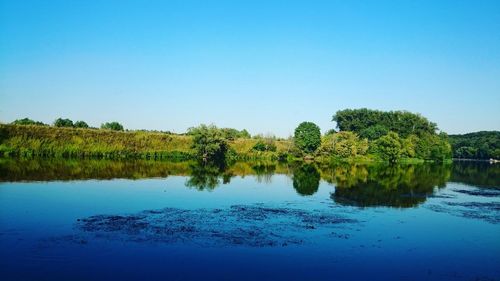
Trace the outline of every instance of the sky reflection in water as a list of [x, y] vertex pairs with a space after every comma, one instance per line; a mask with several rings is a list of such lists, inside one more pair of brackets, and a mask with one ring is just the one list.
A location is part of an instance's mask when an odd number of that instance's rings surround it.
[[153, 279], [207, 279], [356, 280], [363, 279], [382, 280], [497, 280], [500, 275], [500, 201], [500, 165], [461, 163], [450, 165], [402, 165], [398, 166], [362, 165], [319, 166], [314, 164], [238, 163], [226, 167], [200, 166], [193, 163], [177, 163], [142, 161], [129, 162], [111, 161], [1, 160], [0, 168], [0, 274], [8, 280], [106, 280], [110, 278], [126, 280]]

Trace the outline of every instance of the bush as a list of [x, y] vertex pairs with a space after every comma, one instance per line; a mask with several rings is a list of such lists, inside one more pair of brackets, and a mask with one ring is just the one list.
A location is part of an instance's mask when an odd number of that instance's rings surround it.
[[57, 127], [74, 127], [73, 121], [69, 119], [68, 119], [59, 118], [54, 121], [54, 126]]
[[374, 142], [374, 150], [377, 155], [383, 159], [393, 163], [397, 161], [401, 155], [402, 151], [400, 139], [398, 134], [393, 132], [389, 132], [388, 134], [380, 138]]
[[77, 121], [74, 123], [74, 127], [77, 128], [89, 128], [88, 124], [86, 122], [82, 121]]
[[27, 118], [22, 118], [24, 119], [18, 119], [12, 122], [11, 124], [18, 125], [36, 125], [47, 126], [47, 124], [43, 124], [45, 123], [39, 121], [35, 121], [31, 119]]
[[120, 123], [116, 122], [107, 122], [101, 125], [101, 129], [106, 129], [118, 131], [123, 131], [124, 129], [124, 128]]
[[262, 152], [269, 151], [274, 152], [278, 149], [277, 148], [272, 139], [267, 139], [263, 140], [260, 140], [254, 145], [252, 149], [256, 151], [260, 151]]
[[205, 162], [224, 162], [229, 146], [225, 137], [222, 131], [213, 125], [208, 126], [203, 124], [198, 127], [188, 129], [190, 133], [193, 137], [193, 142], [192, 146], [198, 159], [199, 160], [203, 160]]

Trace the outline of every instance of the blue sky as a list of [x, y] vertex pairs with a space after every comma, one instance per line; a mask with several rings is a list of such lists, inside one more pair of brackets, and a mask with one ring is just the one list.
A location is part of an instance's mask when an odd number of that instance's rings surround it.
[[50, 123], [57, 117], [84, 120], [96, 127], [103, 122], [117, 120], [129, 129], [157, 129], [183, 132], [189, 127], [204, 123], [212, 123], [223, 127], [246, 128], [252, 133], [273, 133], [279, 136], [288, 136], [301, 121], [314, 121], [325, 131], [335, 126], [330, 117], [339, 109], [363, 107], [386, 110], [407, 110], [420, 113], [438, 124], [439, 128], [449, 133], [461, 133], [482, 130], [500, 130], [500, 1], [186, 1], [65, 1], [20, 1], [0, 0], [0, 121], [9, 122], [18, 118], [28, 117]]

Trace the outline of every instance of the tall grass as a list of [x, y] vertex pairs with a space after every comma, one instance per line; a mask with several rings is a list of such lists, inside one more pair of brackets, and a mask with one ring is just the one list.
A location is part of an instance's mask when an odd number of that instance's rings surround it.
[[[30, 125], [8, 125], [0, 124], [0, 155], [4, 156], [25, 157], [68, 158], [95, 158], [116, 159], [127, 158], [150, 159], [185, 160], [193, 159], [192, 142], [192, 136], [170, 134], [158, 132], [130, 131], [115, 131], [98, 129], [76, 128], [64, 128]], [[249, 139], [236, 139], [229, 142], [231, 149], [234, 153], [234, 159], [278, 159], [279, 153], [285, 153], [291, 145], [288, 141], [276, 141], [277, 152], [256, 152], [252, 150], [257, 140]]]

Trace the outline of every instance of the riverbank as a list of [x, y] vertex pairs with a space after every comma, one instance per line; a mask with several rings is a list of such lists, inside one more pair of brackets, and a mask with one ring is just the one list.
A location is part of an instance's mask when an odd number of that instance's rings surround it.
[[[93, 158], [116, 159], [154, 159], [177, 160], [181, 161], [193, 159], [194, 155], [192, 148], [192, 137], [188, 135], [182, 135], [145, 131], [117, 131], [98, 129], [68, 128], [61, 128], [45, 126], [27, 125], [10, 125], [0, 124], [0, 155], [7, 157], [35, 157], [58, 158]], [[260, 141], [257, 139], [240, 139], [228, 140], [232, 156], [241, 159], [277, 159], [281, 155], [286, 155], [292, 144], [289, 140], [275, 140], [276, 151], [268, 152], [253, 151], [253, 147]]]

